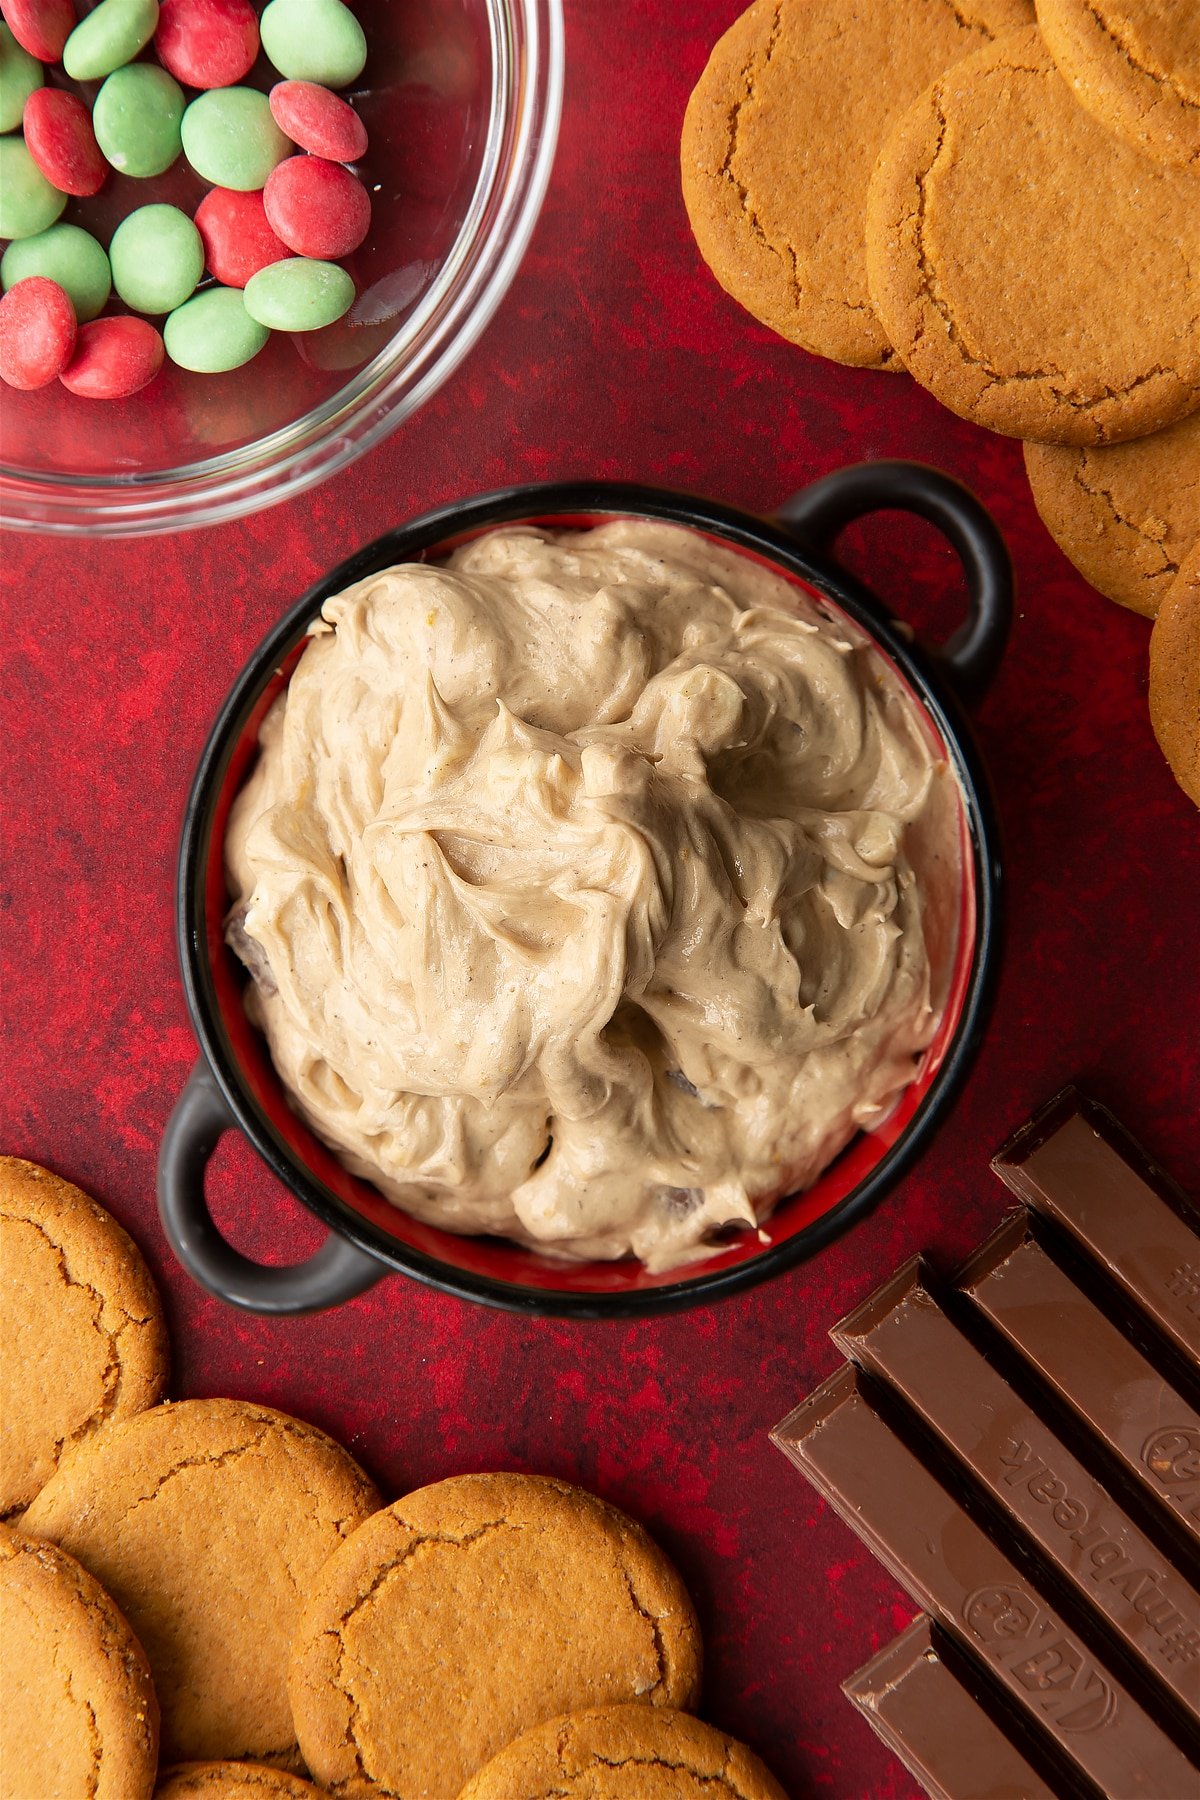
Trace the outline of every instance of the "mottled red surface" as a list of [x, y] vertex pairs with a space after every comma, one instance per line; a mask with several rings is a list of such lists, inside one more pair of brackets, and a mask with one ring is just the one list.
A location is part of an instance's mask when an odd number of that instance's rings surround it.
[[[0, 1144], [79, 1180], [135, 1232], [164, 1288], [175, 1347], [174, 1393], [254, 1395], [313, 1419], [348, 1442], [390, 1494], [453, 1472], [507, 1465], [582, 1480], [643, 1518], [677, 1556], [702, 1607], [708, 1647], [707, 1714], [755, 1744], [795, 1795], [898, 1800], [917, 1790], [839, 1695], [838, 1683], [911, 1616], [911, 1605], [766, 1439], [770, 1426], [836, 1364], [826, 1328], [909, 1253], [925, 1247], [945, 1266], [977, 1242], [1006, 1208], [986, 1159], [1012, 1126], [1069, 1077], [1102, 1097], [1186, 1184], [1200, 1188], [1194, 945], [1200, 877], [1198, 818], [1162, 764], [1146, 720], [1146, 623], [1097, 597], [1063, 560], [1037, 521], [1015, 444], [959, 423], [904, 377], [850, 371], [794, 351], [740, 312], [698, 262], [679, 197], [675, 150], [686, 94], [738, 0], [569, 1], [567, 116], [550, 196], [529, 256], [497, 318], [466, 364], [411, 425], [324, 488], [255, 519], [191, 535], [126, 544], [8, 539], [4, 629], [3, 985], [6, 1027]], [[178, 824], [192, 769], [216, 707], [248, 652], [300, 588], [353, 546], [416, 511], [475, 490], [527, 479], [595, 475], [658, 480], [760, 510], [846, 460], [912, 455], [957, 473], [990, 504], [1015, 549], [1020, 612], [1007, 665], [978, 718], [1007, 836], [1009, 939], [997, 1009], [983, 1054], [954, 1113], [921, 1163], [877, 1214], [807, 1267], [718, 1309], [625, 1327], [523, 1322], [434, 1296], [397, 1277], [332, 1315], [274, 1322], [233, 1313], [192, 1286], [167, 1251], [154, 1214], [153, 1177], [160, 1132], [196, 1055], [176, 971], [170, 906]], [[238, 1144], [226, 1139], [209, 1180], [222, 1218], [243, 1248], [287, 1261], [317, 1241], [314, 1229]], [[953, 616], [954, 560], [925, 528], [887, 519], [855, 543], [860, 566], [913, 617], [944, 626]]]

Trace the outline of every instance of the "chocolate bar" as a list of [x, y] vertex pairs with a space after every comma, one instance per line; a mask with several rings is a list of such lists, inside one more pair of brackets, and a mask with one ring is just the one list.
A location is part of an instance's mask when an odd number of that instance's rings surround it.
[[930, 1618], [920, 1614], [902, 1634], [841, 1685], [844, 1692], [882, 1740], [896, 1754], [933, 1800], [1055, 1800], [1054, 1792], [946, 1665], [933, 1642]]
[[999, 1150], [991, 1165], [1017, 1196], [1053, 1221], [1114, 1280], [1130, 1300], [1159, 1327], [1193, 1365], [1200, 1357], [1200, 1216], [1191, 1227], [1180, 1211], [1186, 1204], [1169, 1179], [1145, 1155], [1107, 1110], [1068, 1088]]
[[1198, 1771], [1109, 1668], [1090, 1652], [1035, 1588], [874, 1410], [853, 1367], [843, 1367], [771, 1433], [775, 1443], [794, 1461], [918, 1603], [983, 1662], [1018, 1707], [1040, 1724], [1062, 1751], [1112, 1800], [1138, 1796], [1187, 1796], [1197, 1791]]
[[1024, 1214], [1008, 1219], [961, 1269], [956, 1283], [1071, 1409], [1086, 1422], [1144, 1491], [1160, 1503], [1187, 1532], [1200, 1541], [1200, 1417], [1032, 1238]]
[[923, 1284], [921, 1261], [915, 1257], [829, 1333], [843, 1353], [884, 1381], [943, 1442], [1010, 1518], [1020, 1525], [1043, 1554], [1108, 1621], [1124, 1643], [1190, 1710], [1200, 1697], [1200, 1595], [1164, 1558], [1107, 1492], [952, 1323]]

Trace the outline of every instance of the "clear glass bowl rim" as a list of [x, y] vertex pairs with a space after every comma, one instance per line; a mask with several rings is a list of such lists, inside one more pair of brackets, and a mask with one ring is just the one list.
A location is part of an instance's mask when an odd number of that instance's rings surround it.
[[486, 0], [493, 52], [489, 126], [479, 177], [455, 245], [429, 291], [395, 339], [332, 395], [289, 425], [233, 452], [154, 473], [91, 478], [30, 472], [0, 461], [0, 525], [60, 535], [133, 536], [217, 524], [275, 504], [320, 483], [370, 449], [408, 417], [446, 380], [476, 342], [511, 284], [537, 220], [552, 168], [561, 113], [565, 61], [562, 0]]

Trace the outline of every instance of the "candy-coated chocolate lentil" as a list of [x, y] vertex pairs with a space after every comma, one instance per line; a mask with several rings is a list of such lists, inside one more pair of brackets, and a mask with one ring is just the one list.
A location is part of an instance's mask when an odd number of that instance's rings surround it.
[[42, 232], [56, 220], [66, 205], [67, 197], [52, 186], [38, 168], [20, 134], [0, 136], [0, 238], [22, 239]]
[[0, 132], [10, 132], [21, 124], [24, 107], [30, 95], [42, 85], [43, 73], [40, 62], [23, 48], [7, 25], [0, 23]]
[[149, 63], [135, 63], [117, 70], [105, 80], [94, 103], [93, 124], [98, 144], [112, 167], [129, 177], [148, 178], [164, 173], [178, 158], [181, 148], [181, 123], [185, 106], [182, 89], [168, 72]]
[[204, 253], [200, 235], [192, 220], [174, 206], [155, 204], [136, 209], [121, 222], [111, 240], [109, 251], [114, 286], [121, 299], [135, 312], [158, 314], [171, 312], [192, 294], [203, 273]]
[[0, 379], [14, 388], [29, 390], [40, 388], [57, 378], [71, 358], [76, 339], [76, 318], [70, 298], [58, 284], [40, 276], [18, 282], [0, 300]]
[[161, 0], [159, 21], [153, 45], [162, 65], [182, 83], [204, 91], [237, 83], [251, 70], [259, 48], [258, 17], [248, 0]]
[[121, 399], [137, 393], [151, 381], [161, 368], [164, 356], [163, 341], [158, 331], [145, 320], [128, 316], [117, 316], [98, 319], [79, 328], [74, 355], [60, 376], [63, 385], [80, 397], [96, 399]]
[[185, 109], [182, 125], [183, 148], [189, 162], [197, 173], [212, 184], [243, 191], [261, 189], [272, 169], [289, 154], [292, 147], [272, 117], [266, 96], [254, 89], [236, 86], [202, 93]]
[[179, 366], [195, 372], [218, 373], [239, 368], [251, 360], [267, 342], [271, 332], [247, 313], [241, 291], [226, 287], [212, 287], [194, 296], [169, 316], [164, 327], [164, 342], [168, 357]]
[[293, 258], [265, 267], [249, 281], [244, 291], [245, 306], [250, 316], [269, 328], [294, 332], [313, 330], [333, 322], [349, 309], [355, 294], [354, 283], [346, 271], [332, 263], [301, 258]]
[[64, 47], [62, 60], [67, 73], [74, 81], [100, 80], [132, 60], [153, 36], [158, 20], [158, 0], [100, 0], [100, 4], [81, 21], [71, 33]]
[[106, 179], [108, 166], [97, 142], [89, 110], [79, 96], [58, 88], [41, 87], [29, 96], [23, 118], [23, 133], [30, 155], [51, 184], [61, 192], [78, 198], [97, 194]]
[[262, 45], [273, 65], [285, 78], [310, 81], [336, 88], [346, 86], [362, 72], [367, 56], [366, 40], [358, 21], [341, 0], [270, 0], [260, 19]]
[[71, 300], [78, 321], [85, 324], [101, 312], [111, 292], [111, 273], [107, 252], [92, 235], [81, 227], [60, 221], [38, 235], [10, 243], [0, 260], [0, 283], [7, 292], [19, 281], [38, 276], [48, 278], [63, 288]]
[[370, 226], [372, 203], [361, 181], [339, 163], [311, 155], [292, 157], [278, 165], [267, 180], [263, 196], [267, 219], [280, 239], [298, 256], [329, 260], [347, 256], [362, 242]]
[[195, 213], [195, 223], [203, 241], [206, 267], [224, 286], [241, 289], [254, 274], [271, 263], [286, 258], [290, 253], [271, 228], [266, 216], [262, 191], [240, 191], [216, 187], [207, 194]]
[[313, 82], [285, 80], [275, 85], [268, 95], [271, 111], [279, 126], [293, 142], [305, 151], [343, 164], [357, 161], [365, 154], [368, 142], [367, 132], [359, 115], [349, 103], [325, 87]]
[[78, 21], [73, 0], [2, 0], [0, 11], [18, 43], [32, 56], [44, 63], [57, 62], [61, 57], [66, 41]]

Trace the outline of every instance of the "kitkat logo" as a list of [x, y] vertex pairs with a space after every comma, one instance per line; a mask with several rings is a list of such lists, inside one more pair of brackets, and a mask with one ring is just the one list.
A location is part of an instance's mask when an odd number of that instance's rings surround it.
[[1141, 1451], [1141, 1459], [1145, 1465], [1166, 1488], [1173, 1490], [1195, 1488], [1200, 1489], [1200, 1432], [1190, 1427], [1169, 1427], [1157, 1431], [1148, 1438]]
[[1033, 1705], [1063, 1732], [1095, 1731], [1107, 1725], [1115, 1715], [1117, 1703], [1112, 1686], [1039, 1601], [1014, 1584], [997, 1584], [975, 1590], [964, 1602], [963, 1618], [991, 1662], [1007, 1670], [1012, 1681], [1025, 1691]]

